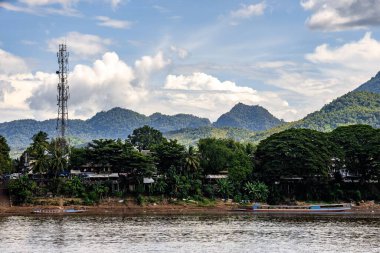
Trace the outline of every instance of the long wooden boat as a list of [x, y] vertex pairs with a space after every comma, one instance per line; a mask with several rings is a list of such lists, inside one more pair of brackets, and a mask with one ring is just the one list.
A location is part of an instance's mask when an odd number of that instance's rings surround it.
[[63, 214], [78, 213], [82, 213], [86, 211], [85, 209], [70, 209], [50, 208], [45, 208], [41, 209], [34, 209], [32, 212], [32, 213], [37, 214]]
[[233, 210], [236, 211], [243, 212], [266, 213], [338, 213], [347, 212], [351, 210], [351, 204], [345, 204], [323, 205], [319, 205], [297, 206], [292, 206], [270, 205], [261, 205], [256, 203], [250, 207], [244, 207]]

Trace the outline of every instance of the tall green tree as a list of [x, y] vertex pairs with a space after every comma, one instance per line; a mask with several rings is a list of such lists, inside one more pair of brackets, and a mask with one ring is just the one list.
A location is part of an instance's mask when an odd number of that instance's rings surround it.
[[242, 183], [250, 178], [252, 174], [253, 166], [251, 158], [247, 152], [245, 146], [232, 140], [208, 138], [199, 140], [198, 146], [200, 154], [200, 164], [206, 174], [216, 174], [222, 171], [228, 171], [228, 176], [229, 180], [234, 186], [235, 190], [240, 190], [242, 187]]
[[49, 165], [48, 174], [53, 177], [56, 178], [57, 176], [68, 168], [69, 153], [69, 149], [68, 145], [65, 140], [62, 140], [58, 138], [52, 140], [49, 146], [48, 154], [49, 160]]
[[0, 135], [0, 174], [9, 173], [12, 171], [12, 161], [9, 154], [10, 150], [10, 148], [7, 143], [7, 141], [4, 137]]
[[[121, 140], [116, 141], [111, 139], [100, 139], [98, 140], [94, 140], [88, 144], [86, 153], [88, 161], [95, 167], [100, 171], [105, 171], [112, 170], [112, 162], [115, 158], [120, 156], [123, 148], [123, 144]], [[118, 163], [113, 163], [116, 164]]]
[[138, 147], [139, 150], [145, 150], [150, 149], [153, 147], [152, 146], [160, 144], [160, 143], [165, 140], [161, 132], [149, 126], [146, 125], [142, 127], [135, 129], [132, 134], [127, 137], [134, 146]]
[[344, 152], [344, 160], [343, 162], [346, 169], [354, 175], [358, 175], [363, 183], [371, 179], [375, 179], [380, 178], [380, 131], [367, 125], [352, 125], [350, 126], [339, 127], [330, 133], [330, 139], [340, 147]]
[[43, 174], [47, 172], [49, 168], [49, 147], [48, 134], [42, 131], [40, 131], [32, 137], [32, 141], [31, 145], [27, 148], [26, 152], [29, 154], [29, 158], [32, 163], [33, 172], [36, 173]]
[[257, 166], [256, 171], [263, 180], [277, 180], [282, 177], [323, 177], [327, 178], [334, 167], [336, 162], [342, 155], [334, 143], [329, 140], [326, 134], [312, 130], [306, 129], [291, 129], [273, 135], [260, 142], [257, 148], [255, 159]]
[[200, 161], [199, 154], [193, 146], [190, 146], [187, 150], [185, 154], [185, 166], [186, 170], [190, 173], [197, 173], [200, 168]]
[[185, 163], [185, 159], [186, 151], [185, 147], [177, 142], [177, 140], [169, 140], [164, 139], [161, 143], [153, 147], [154, 155], [156, 158], [158, 171], [162, 174], [166, 174], [170, 167], [174, 167], [178, 173], [182, 173], [184, 169]]

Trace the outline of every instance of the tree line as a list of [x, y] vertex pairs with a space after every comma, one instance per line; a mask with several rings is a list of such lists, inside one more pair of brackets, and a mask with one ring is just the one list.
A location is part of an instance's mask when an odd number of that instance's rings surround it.
[[[81, 198], [90, 203], [98, 201], [105, 196], [121, 196], [133, 194], [141, 201], [144, 196], [160, 196], [173, 199], [192, 199], [196, 200], [220, 198], [232, 198], [238, 202], [245, 200], [254, 201], [265, 201], [272, 204], [303, 200], [336, 201], [341, 200], [380, 199], [380, 130], [366, 125], [353, 125], [339, 127], [331, 132], [325, 133], [307, 129], [290, 129], [272, 135], [258, 144], [241, 143], [228, 139], [205, 138], [199, 140], [195, 147], [187, 147], [174, 140], [168, 140], [156, 129], [146, 126], [137, 129], [125, 140], [100, 139], [93, 141], [84, 147], [72, 147], [70, 151], [57, 148], [57, 139], [49, 140], [46, 133], [40, 132], [33, 136], [31, 144], [17, 161], [12, 161], [9, 156], [9, 148], [5, 139], [0, 136], [0, 165], [1, 173], [6, 174], [13, 170], [26, 174], [20, 178], [10, 180], [8, 188], [18, 202], [30, 202], [34, 196], [43, 196], [49, 192], [55, 195]], [[79, 177], [65, 177], [65, 170], [91, 168], [100, 173], [117, 173], [124, 176], [119, 179], [120, 189], [112, 191], [111, 182], [88, 182]], [[23, 163], [27, 155], [32, 164], [33, 177], [27, 175], [26, 167]], [[155, 181], [144, 185], [144, 178], [151, 178]], [[132, 191], [127, 187], [132, 183], [137, 187]]]

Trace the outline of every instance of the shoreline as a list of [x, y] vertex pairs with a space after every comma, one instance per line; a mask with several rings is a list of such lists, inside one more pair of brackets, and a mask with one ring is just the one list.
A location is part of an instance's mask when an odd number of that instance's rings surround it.
[[[233, 210], [239, 206], [235, 203], [226, 203], [219, 200], [214, 206], [202, 206], [194, 204], [150, 204], [141, 206], [133, 203], [124, 204], [116, 203], [103, 203], [91, 206], [81, 205], [69, 205], [65, 206], [53, 205], [30, 205], [24, 206], [0, 207], [0, 216], [15, 216], [32, 215], [34, 216], [79, 215], [142, 215], [146, 214], [159, 215], [201, 214], [234, 214], [238, 213]], [[379, 215], [380, 215], [380, 204], [377, 204], [365, 202], [358, 206], [352, 206], [352, 210], [351, 210], [345, 214]], [[54, 213], [47, 213], [37, 214], [32, 212], [37, 209], [56, 210], [68, 209], [85, 210], [85, 212], [79, 213], [64, 213], [60, 212]], [[250, 212], [242, 212], [247, 214]]]

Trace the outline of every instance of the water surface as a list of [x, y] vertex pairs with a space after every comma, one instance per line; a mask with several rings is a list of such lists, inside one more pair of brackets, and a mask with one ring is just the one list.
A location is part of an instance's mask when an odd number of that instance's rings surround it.
[[66, 216], [20, 216], [0, 217], [0, 252], [132, 252], [215, 252], [219, 253], [230, 252], [373, 252], [380, 252], [380, 216], [334, 215], [329, 216], [321, 215], [258, 215], [248, 214], [226, 215], [173, 215], [167, 216], [161, 215], [131, 216], [84, 216], [80, 215]]

